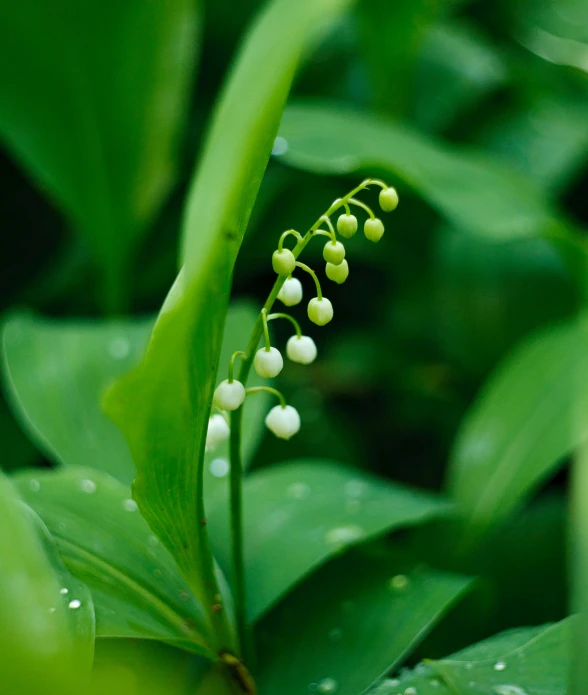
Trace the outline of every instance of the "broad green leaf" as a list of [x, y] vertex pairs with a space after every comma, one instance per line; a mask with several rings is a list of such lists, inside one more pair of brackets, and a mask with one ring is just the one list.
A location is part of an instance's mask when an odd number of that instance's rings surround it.
[[53, 321], [27, 315], [16, 315], [6, 322], [3, 333], [5, 389], [21, 425], [44, 454], [57, 464], [86, 466], [101, 469], [127, 483], [134, 478], [134, 466], [124, 438], [116, 427], [102, 412], [101, 399], [107, 386], [137, 363], [143, 355], [153, 323], [152, 319], [101, 322]]
[[52, 535], [66, 567], [91, 589], [96, 609], [97, 635], [101, 637], [129, 637], [167, 641], [204, 655], [212, 656], [207, 646], [207, 627], [202, 606], [197, 602], [168, 552], [153, 534], [140, 515], [127, 487], [104, 473], [87, 468], [71, 467], [57, 471], [29, 471], [17, 474], [14, 479], [23, 498], [45, 523]]
[[323, 692], [341, 695], [358, 695], [392, 667], [399, 664], [469, 586], [469, 579], [422, 568], [412, 568], [394, 560], [354, 551], [326, 566], [301, 586], [263, 620], [258, 629], [258, 643], [260, 670], [258, 681], [260, 695], [287, 695], [308, 692]]
[[548, 476], [553, 473], [566, 455], [572, 452], [588, 433], [585, 411], [586, 401], [583, 393], [588, 367], [588, 334], [584, 323], [578, 321], [553, 327], [519, 345], [490, 378], [471, 408], [457, 437], [450, 463], [450, 489], [459, 511], [470, 525], [470, 533], [478, 533], [508, 516]]
[[567, 683], [570, 651], [571, 629], [577, 619], [572, 618], [553, 625], [508, 631], [441, 660], [427, 660], [425, 664], [419, 664], [415, 670], [384, 682], [372, 691], [372, 695], [400, 695], [407, 692], [425, 695], [568, 695]]
[[0, 80], [0, 134], [19, 161], [60, 206], [75, 229], [85, 236], [106, 273], [105, 305], [113, 308], [122, 301], [124, 274], [134, 245], [156, 212], [175, 177], [177, 139], [182, 126], [189, 83], [194, 67], [198, 15], [195, 0], [144, 3], [139, 0], [126, 1], [123, 9], [115, 0], [75, 2], [64, 0], [57, 9], [40, 0], [27, 0], [19, 4], [5, 3], [0, 9], [0, 62], [12, 68], [3, 71]]
[[[38, 532], [38, 526], [30, 511], [22, 504], [12, 483], [0, 473], [0, 507], [2, 511], [2, 523], [0, 527], [0, 556], [3, 560], [0, 575], [0, 649], [2, 669], [2, 691], [9, 695], [24, 693], [32, 695], [73, 695], [79, 693], [88, 677], [88, 659], [83, 653], [83, 647], [92, 631], [92, 609], [70, 601], [68, 594], [62, 593], [63, 589], [73, 590], [61, 568], [56, 565], [47, 541]], [[73, 618], [69, 613], [80, 610], [81, 619]], [[76, 644], [78, 629], [81, 642]]]
[[[126, 442], [118, 429], [104, 413], [101, 406], [106, 388], [139, 361], [143, 355], [153, 324], [153, 319], [93, 322], [47, 320], [29, 315], [15, 315], [6, 322], [3, 334], [5, 389], [20, 423], [47, 456], [57, 464], [90, 466], [106, 472], [129, 484], [135, 475], [135, 469]], [[231, 307], [228, 314], [221, 354], [221, 364], [227, 364], [231, 353], [247, 344], [257, 314], [252, 304], [240, 302]], [[262, 397], [251, 401], [244, 414], [244, 458], [250, 459], [258, 443], [266, 399]], [[206, 478], [206, 491], [211, 499], [224, 481], [209, 473]], [[226, 458], [226, 447], [206, 455], [208, 466], [216, 458]], [[219, 473], [222, 467], [218, 464], [211, 469]]]
[[134, 695], [138, 693], [142, 695], [195, 695], [200, 678], [194, 655], [158, 642], [142, 640], [98, 639], [96, 645], [96, 652], [89, 695]]
[[[289, 0], [274, 0], [260, 15], [240, 51], [232, 73], [218, 105], [189, 196], [183, 230], [183, 268], [160, 313], [144, 362], [115, 386], [109, 395], [108, 410], [127, 438], [138, 472], [132, 492], [150, 526], [176, 559], [195, 594], [207, 608], [214, 606], [214, 571], [204, 519], [203, 492], [203, 462], [206, 428], [217, 371], [223, 328], [228, 304], [233, 266], [269, 156], [296, 66], [317, 25], [322, 25], [346, 6], [346, 0], [321, 0], [311, 3], [293, 3]], [[227, 648], [227, 638], [224, 614], [210, 614], [221, 648]]]
[[[249, 615], [251, 620], [256, 621], [309, 573], [349, 546], [358, 544], [392, 530], [421, 523], [447, 513], [448, 505], [439, 498], [376, 478], [365, 473], [329, 462], [309, 460], [284, 464], [259, 471], [246, 478], [244, 490], [244, 520], [245, 554]], [[230, 572], [229, 531], [226, 509], [219, 508], [209, 519], [213, 548], [218, 561], [226, 572]]]
[[388, 121], [355, 110], [310, 102], [289, 107], [284, 115], [279, 134], [289, 143], [283, 158], [290, 165], [306, 170], [326, 174], [348, 174], [377, 167], [387, 172], [391, 182], [399, 179], [415, 190], [457, 228], [501, 239], [545, 234], [558, 228], [554, 213], [545, 197], [522, 175], [480, 153], [467, 152], [423, 135], [401, 123]]

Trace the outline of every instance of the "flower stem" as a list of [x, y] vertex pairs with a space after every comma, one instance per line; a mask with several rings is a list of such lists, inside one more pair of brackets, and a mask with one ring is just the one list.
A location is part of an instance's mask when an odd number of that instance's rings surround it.
[[288, 314], [284, 313], [273, 313], [266, 317], [268, 321], [273, 320], [280, 318], [286, 319], [290, 321], [293, 325], [297, 335], [299, 339], [302, 335], [302, 333], [300, 325], [293, 317]]
[[276, 389], [266, 386], [260, 386], [256, 387], [251, 387], [246, 390], [247, 395], [255, 394], [257, 393], [266, 392], [276, 396], [280, 401], [282, 408], [285, 408], [287, 404], [285, 399], [282, 393]]
[[299, 267], [311, 275], [315, 283], [317, 292], [317, 296], [319, 300], [322, 300], [322, 291], [320, 283], [316, 274], [310, 267], [303, 263], [297, 261], [295, 266]]
[[[246, 592], [243, 547], [242, 492], [241, 430], [243, 406], [231, 412], [230, 453], [230, 513], [231, 545], [233, 576], [233, 592], [235, 603], [239, 644], [247, 663], [251, 664], [253, 650], [246, 610]], [[266, 320], [286, 279], [286, 276], [278, 276], [253, 328], [251, 336], [239, 369], [238, 378], [245, 386], [251, 369], [255, 352], [263, 333]], [[280, 240], [279, 248], [288, 234], [296, 235], [297, 243], [292, 252], [297, 259], [325, 218], [329, 217], [341, 207], [348, 209], [348, 201], [357, 193], [371, 185], [372, 179], [366, 179], [342, 198], [335, 200], [329, 208], [314, 224], [303, 237], [292, 230], [284, 233]]]

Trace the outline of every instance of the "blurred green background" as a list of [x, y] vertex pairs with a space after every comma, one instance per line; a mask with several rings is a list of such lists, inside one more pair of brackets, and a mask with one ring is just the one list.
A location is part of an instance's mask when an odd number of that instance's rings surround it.
[[[235, 271], [233, 297], [264, 301], [272, 281], [270, 258], [281, 230], [308, 228], [331, 202], [367, 175], [378, 175], [398, 188], [401, 202], [377, 248], [357, 238], [348, 244], [350, 280], [325, 291], [334, 303], [336, 320], [320, 332], [318, 361], [309, 368], [288, 366], [278, 383], [302, 415], [304, 427], [289, 444], [265, 435], [253, 464], [256, 469], [287, 458], [309, 457], [339, 460], [421, 488], [443, 490], [452, 446], [462, 418], [485, 380], [518, 342], [534, 331], [575, 315], [584, 303], [584, 230], [588, 217], [586, 186], [588, 179], [588, 3], [584, 0], [453, 0], [360, 0], [322, 40], [300, 71]], [[0, 308], [5, 314], [25, 308], [49, 317], [91, 318], [156, 313], [175, 276], [182, 204], [212, 108], [245, 28], [262, 3], [257, 0], [159, 3], [138, 1], [65, 3], [57, 18], [39, 3], [27, 0], [27, 13], [5, 2], [0, 9], [0, 138], [0, 201], [3, 228], [0, 257]], [[471, 603], [464, 603], [461, 635], [436, 633], [426, 652], [440, 654], [506, 627], [561, 619], [566, 613], [564, 541], [564, 472], [540, 489], [520, 514], [457, 569], [494, 577], [469, 600], [477, 605], [477, 624], [471, 625]], [[47, 464], [19, 428], [4, 401], [0, 405], [1, 462], [5, 469]], [[479, 204], [475, 185], [461, 221], [439, 202], [435, 187], [458, 197], [472, 184], [461, 158], [486, 164], [503, 175], [482, 185], [487, 198]], [[324, 123], [324, 113], [348, 114], [349, 133]], [[522, 205], [521, 221], [504, 215], [508, 196]], [[527, 198], [538, 208], [548, 204], [550, 213], [528, 221]], [[322, 266], [318, 243], [305, 262]], [[425, 538], [422, 553], [444, 565]], [[371, 128], [369, 147], [354, 120]], [[287, 338], [287, 326], [274, 327], [280, 343]]]

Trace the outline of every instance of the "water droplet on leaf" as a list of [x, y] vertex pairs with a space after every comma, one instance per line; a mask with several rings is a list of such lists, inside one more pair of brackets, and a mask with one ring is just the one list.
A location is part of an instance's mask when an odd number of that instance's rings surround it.
[[389, 580], [389, 585], [392, 590], [397, 591], [401, 591], [405, 590], [409, 587], [410, 581], [406, 575], [400, 574], [396, 575]]
[[230, 465], [228, 460], [223, 458], [216, 458], [211, 461], [209, 468], [210, 472], [214, 477], [219, 478], [223, 478], [227, 476], [230, 470]]
[[131, 512], [133, 512], [137, 511], [138, 507], [137, 503], [132, 499], [128, 498], [130, 499], [127, 499], [123, 500], [122, 505], [124, 510]]
[[293, 499], [297, 500], [301, 500], [308, 499], [311, 494], [311, 489], [309, 485], [305, 483], [300, 482], [296, 482], [289, 485], [286, 491], [287, 496]]
[[67, 595], [69, 592], [70, 591], [66, 588], [62, 588], [60, 591], [60, 594], [63, 595]]
[[325, 678], [320, 681], [318, 685], [317, 692], [324, 693], [335, 693], [338, 687], [337, 683], [334, 679], [330, 678]]
[[36, 492], [40, 490], [40, 482], [36, 479], [31, 479], [29, 482], [29, 488], [32, 492]]
[[325, 541], [329, 544], [340, 546], [344, 546], [361, 540], [365, 534], [363, 528], [357, 525], [350, 525], [346, 526], [336, 527], [327, 532], [325, 536]]
[[95, 482], [89, 479], [83, 479], [79, 481], [79, 486], [82, 491], [88, 494], [93, 494], [97, 488]]
[[121, 336], [121, 337], [114, 338], [109, 342], [108, 347], [108, 351], [111, 357], [115, 359], [123, 359], [129, 355], [130, 351], [130, 344], [127, 338]]
[[502, 671], [506, 669], [506, 663], [503, 661], [498, 661], [494, 664], [493, 669], [496, 671]]
[[81, 607], [81, 601], [76, 599], [75, 599], [71, 601], [70, 601], [68, 605], [69, 608], [72, 609], [77, 609]]

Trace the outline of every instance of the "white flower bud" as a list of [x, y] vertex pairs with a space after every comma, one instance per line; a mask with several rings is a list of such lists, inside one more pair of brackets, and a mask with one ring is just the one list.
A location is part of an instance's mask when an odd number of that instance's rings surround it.
[[298, 304], [302, 300], [303, 292], [302, 283], [297, 278], [289, 277], [285, 281], [278, 294], [278, 298], [285, 306], [293, 306]]
[[235, 410], [243, 404], [246, 396], [245, 388], [242, 383], [237, 380], [230, 381], [224, 380], [216, 388], [213, 399], [214, 404], [221, 410]]
[[327, 262], [325, 271], [327, 276], [330, 280], [335, 282], [341, 284], [348, 278], [349, 274], [349, 267], [347, 261], [343, 259], [343, 262], [338, 265], [334, 265]]
[[344, 260], [345, 256], [345, 249], [344, 245], [340, 242], [336, 241], [330, 241], [326, 243], [323, 252], [323, 257], [325, 261], [334, 265], [339, 265]]
[[320, 299], [317, 297], [311, 299], [308, 305], [308, 316], [311, 321], [321, 327], [331, 321], [334, 313], [332, 303], [328, 299], [324, 297]]
[[313, 339], [308, 336], [300, 336], [294, 335], [287, 340], [286, 350], [287, 356], [291, 361], [306, 365], [311, 363], [316, 359], [317, 353], [317, 348]]
[[284, 249], [280, 250], [276, 250], [272, 256], [272, 265], [275, 272], [279, 275], [290, 275], [295, 270], [296, 264], [296, 260], [293, 253], [288, 249]]
[[219, 444], [227, 440], [230, 435], [230, 428], [224, 417], [220, 414], [215, 414], [209, 419], [206, 440], [206, 451], [213, 451]]
[[285, 406], [278, 405], [271, 409], [265, 420], [266, 425], [273, 434], [280, 438], [288, 440], [299, 431], [301, 423], [299, 414], [295, 408], [289, 405]]
[[338, 217], [337, 223], [337, 231], [345, 238], [351, 238], [356, 233], [358, 226], [357, 218], [353, 215], [349, 214], [343, 214]]
[[399, 200], [398, 195], [396, 189], [392, 187], [390, 187], [381, 190], [379, 196], [379, 203], [382, 210], [386, 212], [390, 212], [396, 209], [398, 205]]
[[281, 371], [283, 367], [283, 359], [279, 350], [271, 346], [269, 350], [263, 348], [257, 351], [254, 358], [254, 366], [258, 375], [263, 378], [272, 378], [278, 375]]
[[367, 219], [365, 223], [364, 229], [364, 233], [367, 239], [373, 242], [378, 242], [384, 234], [384, 226], [382, 222], [378, 217], [373, 219]]

